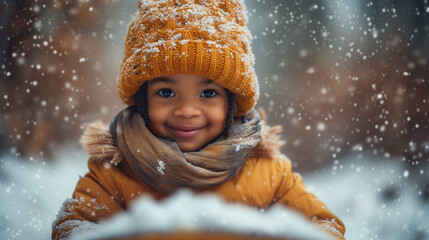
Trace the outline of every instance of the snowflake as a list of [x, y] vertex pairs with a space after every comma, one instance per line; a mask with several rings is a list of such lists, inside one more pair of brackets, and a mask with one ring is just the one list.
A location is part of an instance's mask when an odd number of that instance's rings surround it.
[[158, 162], [159, 166], [157, 168], [158, 172], [162, 174], [163, 175], [164, 175], [165, 165], [165, 164], [162, 160], [158, 160]]

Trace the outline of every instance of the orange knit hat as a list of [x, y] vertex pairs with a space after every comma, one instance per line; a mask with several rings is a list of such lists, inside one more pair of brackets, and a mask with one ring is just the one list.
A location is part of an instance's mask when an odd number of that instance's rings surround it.
[[233, 92], [237, 102], [238, 109], [237, 116], [243, 115], [253, 108], [259, 96], [259, 88], [254, 69], [254, 56], [250, 48], [251, 36], [247, 26], [247, 13], [242, 0], [140, 0], [137, 14], [130, 22], [125, 42], [125, 53], [122, 62], [117, 82], [117, 90], [120, 98], [126, 105], [134, 105], [133, 96], [144, 82], [161, 76], [177, 74], [197, 74], [205, 77]]

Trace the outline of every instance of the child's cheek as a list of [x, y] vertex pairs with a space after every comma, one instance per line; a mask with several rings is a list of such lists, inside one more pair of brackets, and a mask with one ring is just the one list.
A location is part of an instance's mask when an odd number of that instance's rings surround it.
[[214, 125], [219, 126], [223, 131], [223, 129], [225, 125], [226, 117], [227, 113], [227, 109], [223, 103], [221, 103], [216, 106], [217, 107], [212, 107], [207, 109], [209, 114], [209, 120], [212, 125]]

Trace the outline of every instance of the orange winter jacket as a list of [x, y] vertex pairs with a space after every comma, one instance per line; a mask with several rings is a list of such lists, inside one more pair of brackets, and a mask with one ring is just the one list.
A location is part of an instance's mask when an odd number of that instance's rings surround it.
[[[258, 208], [265, 209], [274, 204], [280, 204], [295, 209], [304, 214], [329, 234], [335, 239], [344, 239], [345, 228], [343, 223], [320, 201], [310, 192], [306, 188], [299, 174], [293, 173], [291, 169], [291, 162], [282, 154], [266, 154], [269, 152], [273, 153], [272, 147], [277, 144], [268, 144], [267, 137], [271, 132], [265, 131], [261, 136], [261, 142], [251, 154], [244, 166], [233, 178], [222, 184], [212, 188], [206, 189], [200, 192], [215, 193], [223, 197], [227, 202], [240, 203]], [[139, 195], [150, 194], [154, 199], [161, 200], [169, 196], [160, 193], [150, 187], [138, 178], [126, 161], [122, 161], [116, 166], [106, 161], [101, 161], [92, 156], [88, 162], [89, 172], [80, 179], [73, 194], [73, 198], [65, 202], [53, 225], [52, 239], [64, 239], [72, 235], [74, 231], [81, 231], [91, 225], [125, 210]]]

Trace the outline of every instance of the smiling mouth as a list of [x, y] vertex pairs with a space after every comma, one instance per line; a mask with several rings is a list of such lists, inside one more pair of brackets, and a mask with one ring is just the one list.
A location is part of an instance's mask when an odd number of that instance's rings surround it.
[[183, 128], [176, 128], [168, 126], [168, 127], [175, 137], [183, 139], [192, 138], [196, 136], [200, 133], [203, 128], [204, 127], [196, 128], [187, 128], [189, 127]]

